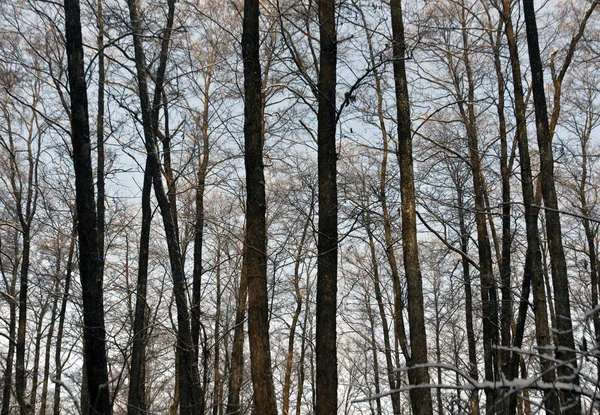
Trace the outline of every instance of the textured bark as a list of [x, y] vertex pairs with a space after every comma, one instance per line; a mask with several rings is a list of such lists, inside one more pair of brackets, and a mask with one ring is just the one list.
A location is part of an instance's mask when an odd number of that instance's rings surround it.
[[[407, 362], [409, 368], [427, 363], [427, 345], [424, 316], [422, 280], [418, 254], [416, 219], [416, 209], [411, 131], [410, 108], [405, 62], [406, 56], [406, 48], [401, 0], [391, 0], [390, 5], [393, 36], [393, 60], [397, 115], [398, 133], [398, 161], [400, 168], [400, 185], [402, 206], [401, 210], [402, 220], [402, 236], [404, 260], [404, 268], [407, 281], [408, 307], [408, 313], [411, 349], [411, 355]], [[422, 387], [410, 389], [411, 403], [414, 415], [431, 415], [433, 411], [430, 388]], [[430, 383], [428, 369], [424, 367], [417, 367], [408, 371], [410, 385], [426, 385]]]
[[318, 7], [320, 34], [320, 65], [318, 75], [318, 111], [317, 115], [318, 135], [318, 246], [317, 273], [316, 330], [316, 415], [328, 415], [337, 413], [338, 388], [336, 319], [337, 303], [337, 250], [338, 242], [337, 219], [338, 214], [337, 189], [337, 160], [335, 135], [336, 131], [336, 93], [337, 37], [335, 19], [335, 0], [318, 0]]
[[[543, 68], [540, 54], [535, 10], [533, 0], [523, 0], [523, 7], [525, 19], [529, 57], [531, 67], [537, 138], [540, 155], [540, 177], [544, 202], [547, 208], [545, 215], [552, 274], [556, 315], [557, 344], [556, 357], [562, 363], [558, 367], [558, 374], [565, 380], [578, 383], [576, 372], [577, 364], [570, 305], [569, 285], [566, 260], [562, 239], [562, 234], [555, 183], [553, 153], [551, 143], [547, 107], [544, 89]], [[581, 403], [579, 397], [571, 393], [561, 393], [561, 404], [565, 409], [564, 414], [581, 414]]]
[[110, 405], [105, 342], [106, 338], [104, 321], [103, 294], [102, 256], [98, 248], [98, 238], [97, 215], [94, 194], [94, 181], [92, 168], [88, 105], [80, 15], [79, 0], [65, 0], [66, 48], [67, 52], [71, 107], [71, 137], [73, 148], [73, 158], [75, 174], [76, 201], [78, 224], [79, 252], [79, 262], [83, 301], [84, 343], [85, 362], [87, 374], [87, 390], [88, 404], [92, 414], [110, 414]]
[[[505, 31], [508, 42], [513, 79], [515, 106], [515, 115], [517, 126], [516, 134], [518, 143], [520, 159], [522, 192], [525, 210], [527, 249], [524, 280], [530, 281], [533, 291], [534, 310], [536, 327], [536, 341], [541, 350], [541, 366], [543, 371], [542, 380], [551, 383], [556, 379], [552, 362], [547, 358], [542, 357], [548, 353], [544, 351], [551, 343], [547, 311], [538, 228], [538, 209], [534, 207], [534, 187], [527, 132], [526, 107], [522, 86], [520, 65], [516, 37], [511, 19], [510, 4], [505, 0], [503, 4], [504, 10], [502, 18], [505, 24]], [[555, 393], [548, 390], [545, 394], [544, 404], [546, 409], [555, 413], [560, 413], [559, 403]], [[517, 378], [518, 374], [518, 363], [521, 356], [514, 354], [512, 360], [509, 379]], [[511, 396], [509, 403], [509, 413], [514, 414], [516, 405], [516, 396]], [[522, 334], [518, 336], [519, 344], [515, 344], [516, 348], [521, 346]], [[523, 333], [520, 327], [518, 333]]]
[[248, 334], [250, 347], [251, 373], [254, 396], [254, 411], [259, 414], [270, 415], [277, 413], [276, 402], [271, 363], [269, 333], [267, 274], [266, 200], [263, 156], [262, 105], [262, 83], [259, 53], [260, 42], [259, 33], [259, 0], [246, 0], [244, 4], [244, 12], [242, 42], [242, 48], [244, 72], [244, 128], [245, 150], [244, 154], [247, 198], [246, 207], [246, 224], [244, 258], [244, 265], [248, 274]]

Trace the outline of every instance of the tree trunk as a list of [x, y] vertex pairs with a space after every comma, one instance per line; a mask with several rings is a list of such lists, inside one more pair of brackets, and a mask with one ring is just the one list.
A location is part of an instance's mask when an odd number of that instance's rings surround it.
[[83, 298], [84, 344], [85, 361], [88, 379], [89, 405], [94, 414], [109, 414], [110, 404], [105, 340], [106, 342], [103, 302], [103, 267], [101, 254], [98, 248], [98, 238], [97, 215], [94, 197], [94, 181], [92, 169], [88, 105], [80, 15], [79, 0], [65, 0], [66, 45], [71, 105], [71, 137], [73, 148], [79, 245], [79, 264]]
[[338, 212], [337, 191], [337, 159], [335, 135], [336, 131], [336, 95], [337, 37], [335, 17], [335, 0], [319, 0], [318, 6], [320, 33], [320, 66], [318, 74], [318, 111], [317, 115], [318, 133], [318, 246], [317, 273], [316, 330], [316, 415], [328, 415], [337, 413], [338, 388], [336, 319], [337, 303], [337, 248], [338, 244], [337, 221]]
[[[18, 278], [17, 266], [15, 265], [12, 271], [12, 278], [10, 286], [6, 286], [6, 288], [11, 298], [7, 298], [9, 303], [9, 332], [8, 347], [4, 373], [3, 376], [4, 381], [3, 386], [3, 392], [2, 405], [0, 413], [2, 415], [10, 415], [10, 403], [12, 392], [12, 378], [16, 339], [16, 320], [17, 302], [15, 297], [16, 291], [16, 285]], [[18, 251], [17, 233], [15, 233], [14, 243], [15, 245], [15, 251]], [[17, 252], [14, 252], [14, 258], [18, 260], [19, 256]], [[0, 267], [3, 267], [2, 256], [0, 256]], [[2, 244], [2, 240], [0, 238], [0, 248]]]
[[241, 387], [243, 383], [244, 355], [244, 327], [248, 288], [248, 277], [246, 265], [243, 263], [240, 277], [239, 286], [239, 295], [237, 301], [234, 335], [231, 356], [231, 365], [228, 392], [228, 398], [226, 414], [238, 415], [242, 413], [240, 398]]
[[[555, 379], [554, 369], [550, 360], [543, 356], [547, 354], [545, 350], [551, 344], [544, 284], [538, 227], [538, 209], [534, 207], [534, 193], [533, 178], [529, 152], [526, 121], [526, 106], [523, 94], [520, 66], [516, 38], [513, 28], [509, 3], [505, 0], [503, 17], [509, 48], [513, 78], [515, 105], [515, 114], [517, 125], [516, 133], [519, 149], [523, 198], [525, 210], [527, 249], [524, 280], [530, 281], [533, 289], [535, 321], [536, 325], [536, 341], [541, 353], [542, 380], [552, 383]], [[545, 394], [544, 406], [547, 410], [556, 413], [560, 413], [559, 403], [556, 394], [548, 390]], [[517, 378], [517, 362], [520, 357], [514, 355], [509, 379]], [[511, 397], [509, 407], [509, 413], [515, 413], [516, 397]], [[520, 344], [514, 346], [520, 347]]]
[[177, 343], [179, 376], [180, 414], [185, 415], [203, 412], [202, 403], [202, 393], [199, 372], [197, 367], [190, 326], [190, 315], [187, 303], [187, 293], [185, 277], [176, 222], [172, 212], [172, 203], [163, 184], [157, 147], [158, 125], [158, 119], [163, 83], [174, 16], [175, 1], [171, 0], [167, 3], [169, 8], [165, 33], [162, 40], [159, 66], [157, 72], [155, 84], [154, 106], [151, 107], [148, 91], [145, 57], [142, 42], [141, 18], [135, 0], [128, 0], [128, 6], [130, 14], [130, 21], [133, 33], [136, 67], [145, 143], [155, 194], [160, 210], [166, 237], [173, 282], [173, 287], [177, 311]]
[[[540, 177], [544, 202], [547, 209], [545, 215], [554, 291], [554, 298], [557, 317], [557, 335], [558, 341], [556, 353], [556, 357], [560, 363], [558, 367], [558, 374], [566, 380], [578, 384], [576, 372], [577, 362], [571, 315], [569, 288], [566, 259], [562, 239], [562, 234], [555, 183], [553, 155], [550, 136], [547, 107], [544, 89], [543, 68], [540, 54], [535, 10], [533, 0], [523, 0], [523, 7], [525, 19], [529, 57], [532, 75], [532, 87], [534, 99], [537, 138], [540, 155]], [[581, 410], [581, 403], [579, 397], [572, 393], [561, 393], [561, 404], [565, 409], [565, 414], [579, 414]]]
[[282, 415], [289, 415], [290, 397], [291, 379], [294, 351], [294, 344], [296, 333], [296, 329], [303, 305], [303, 298], [300, 286], [300, 268], [302, 263], [306, 239], [313, 214], [311, 205], [311, 210], [307, 217], [303, 230], [300, 242], [297, 247], [294, 268], [294, 284], [296, 299], [296, 308], [292, 320], [288, 342], [288, 355], [286, 361], [286, 368], [284, 377], [283, 396], [283, 404]]
[[136, 299], [133, 329], [132, 355], [131, 360], [127, 409], [128, 415], [142, 415], [146, 413], [147, 407], [145, 392], [146, 387], [145, 374], [145, 349], [147, 338], [146, 315], [147, 303], [146, 299], [147, 289], [150, 231], [152, 219], [152, 209], [150, 201], [152, 186], [152, 176], [150, 170], [149, 162], [147, 158], [144, 174], [141, 208], [142, 212], [142, 218], [138, 264], [138, 276], [136, 290]]
[[[402, 213], [402, 234], [404, 261], [404, 266], [407, 282], [409, 327], [410, 332], [411, 356], [407, 363], [408, 368], [427, 364], [427, 346], [424, 316], [422, 281], [418, 253], [416, 221], [416, 208], [413, 163], [411, 122], [410, 117], [410, 107], [405, 64], [406, 50], [401, 0], [392, 0], [390, 4], [393, 36], [393, 49], [394, 57], [393, 61], [398, 127], [398, 161], [400, 168]], [[410, 394], [413, 413], [417, 415], [429, 415], [433, 414], [433, 408], [430, 389], [423, 387], [410, 389]], [[427, 367], [417, 367], [408, 371], [410, 385], [429, 385], [429, 375]]]
[[248, 334], [250, 346], [251, 374], [254, 393], [254, 411], [260, 414], [269, 415], [276, 414], [276, 402], [271, 363], [269, 333], [267, 275], [266, 205], [263, 154], [264, 138], [262, 128], [262, 83], [259, 53], [260, 42], [259, 33], [259, 0], [246, 0], [244, 4], [242, 47], [244, 70], [244, 120], [246, 188], [247, 193], [244, 261], [248, 276]]
[[[466, 256], [462, 256], [462, 270], [465, 295], [465, 320], [467, 337], [469, 361], [469, 375], [473, 380], [477, 381], [478, 377], [476, 347], [476, 342], [473, 321], [473, 307], [472, 290], [470, 270], [470, 263]], [[469, 246], [469, 234], [465, 220], [464, 191], [463, 186], [458, 177], [456, 177], [455, 182], [457, 193], [458, 212], [461, 247], [461, 251], [467, 254]], [[471, 415], [479, 415], [479, 395], [478, 391], [472, 391], [470, 395], [470, 407]]]
[[53, 415], [59, 415], [60, 411], [60, 391], [62, 370], [63, 364], [61, 356], [64, 326], [66, 315], [66, 310], [69, 297], [69, 293], [73, 268], [74, 266], [75, 242], [77, 235], [77, 221], [74, 215], [73, 227], [70, 237], [69, 249], [66, 267], [66, 272], [64, 290], [62, 296], [61, 306], [59, 314], [59, 319], [56, 339], [55, 354], [55, 385], [53, 405]]

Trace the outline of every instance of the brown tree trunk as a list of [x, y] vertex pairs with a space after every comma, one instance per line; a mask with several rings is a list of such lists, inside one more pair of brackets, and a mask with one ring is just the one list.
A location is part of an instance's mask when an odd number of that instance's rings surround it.
[[328, 415], [337, 413], [338, 388], [336, 319], [337, 305], [337, 248], [338, 244], [337, 221], [338, 212], [337, 191], [337, 159], [335, 135], [336, 131], [336, 97], [337, 37], [335, 17], [335, 0], [318, 0], [318, 7], [320, 34], [320, 65], [318, 75], [318, 111], [317, 115], [318, 135], [318, 246], [317, 273], [316, 330], [316, 415]]
[[220, 336], [221, 314], [222, 289], [221, 286], [221, 236], [218, 234], [216, 248], [217, 252], [215, 262], [216, 260], [216, 310], [214, 328], [214, 340], [215, 344], [214, 351], [213, 374], [214, 378], [212, 413], [214, 415], [218, 415], [219, 405], [220, 407], [219, 391], [221, 383], [220, 368], [220, 350], [222, 346], [218, 343], [221, 341]]
[[79, 0], [65, 0], [66, 48], [68, 63], [69, 92], [71, 101], [71, 135], [74, 162], [79, 245], [79, 264], [83, 298], [84, 342], [85, 363], [87, 372], [89, 405], [94, 414], [109, 414], [110, 404], [105, 341], [106, 337], [104, 324], [102, 258], [98, 248], [98, 234], [96, 204], [94, 198], [94, 181], [92, 169], [88, 105], [80, 15]]
[[406, 50], [401, 0], [392, 0], [390, 4], [393, 36], [393, 49], [394, 57], [393, 61], [398, 127], [398, 161], [400, 168], [402, 213], [402, 234], [404, 261], [404, 266], [407, 282], [409, 328], [410, 332], [411, 356], [407, 363], [409, 380], [411, 385], [422, 385], [410, 390], [411, 403], [414, 415], [431, 415], [433, 411], [431, 391], [423, 385], [429, 384], [429, 373], [426, 367], [409, 368], [415, 366], [427, 364], [427, 346], [424, 316], [422, 281], [418, 253], [416, 222], [416, 208], [413, 163], [411, 122], [410, 117], [410, 105], [405, 64]]
[[246, 188], [247, 193], [244, 261], [248, 276], [248, 334], [250, 347], [251, 373], [254, 395], [254, 411], [259, 414], [270, 415], [276, 414], [276, 402], [271, 363], [269, 335], [267, 272], [266, 205], [263, 153], [264, 138], [262, 128], [262, 83], [259, 53], [260, 44], [259, 29], [259, 0], [246, 0], [244, 4], [244, 12], [242, 42], [242, 49], [244, 69], [244, 121]]

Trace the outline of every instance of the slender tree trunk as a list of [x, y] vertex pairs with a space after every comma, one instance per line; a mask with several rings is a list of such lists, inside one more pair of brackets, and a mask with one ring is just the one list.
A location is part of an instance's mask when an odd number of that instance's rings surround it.
[[220, 350], [222, 346], [220, 344], [221, 306], [222, 297], [221, 278], [221, 236], [218, 234], [217, 239], [216, 270], [216, 309], [214, 329], [214, 342], [215, 342], [213, 367], [214, 379], [212, 413], [214, 415], [218, 415], [219, 403], [220, 403], [219, 396], [219, 389], [221, 384], [220, 369]]
[[[497, 286], [493, 274], [493, 261], [489, 235], [488, 231], [483, 174], [479, 149], [479, 141], [474, 104], [474, 98], [475, 89], [469, 55], [470, 51], [466, 17], [467, 10], [463, 7], [461, 11], [462, 36], [464, 52], [461, 59], [464, 63], [467, 76], [467, 90], [466, 105], [461, 95], [460, 86], [456, 74], [453, 76], [456, 90], [459, 100], [458, 106], [466, 129], [475, 200], [475, 212], [480, 269], [484, 354], [485, 379], [490, 382], [500, 379], [499, 366], [499, 352], [495, 348], [499, 343]], [[497, 400], [498, 391], [494, 389], [486, 389], [486, 413], [495, 413], [499, 407]]]
[[[571, 315], [569, 288], [566, 259], [562, 239], [562, 234], [555, 183], [553, 154], [551, 143], [547, 108], [544, 88], [543, 67], [540, 55], [535, 9], [533, 0], [523, 0], [523, 7], [525, 19], [529, 57], [531, 68], [538, 145], [540, 153], [540, 177], [544, 202], [547, 209], [545, 214], [554, 290], [554, 296], [557, 318], [557, 335], [558, 341], [556, 353], [556, 357], [561, 363], [558, 367], [558, 373], [564, 380], [578, 384], [576, 372], [577, 362]], [[581, 410], [581, 403], [579, 397], [572, 393], [562, 393], [561, 398], [561, 404], [565, 409], [564, 414], [579, 414]]]
[[282, 415], [289, 415], [290, 398], [291, 378], [293, 364], [294, 348], [294, 344], [296, 333], [296, 329], [303, 305], [303, 298], [300, 286], [300, 269], [303, 259], [305, 244], [310, 224], [312, 220], [312, 204], [311, 209], [308, 215], [304, 226], [300, 242], [297, 247], [294, 268], [294, 284], [296, 299], [296, 308], [292, 320], [288, 342], [288, 355], [286, 361], [286, 368], [284, 377], [283, 396], [283, 404]]
[[231, 365], [228, 392], [228, 398], [226, 414], [239, 415], [242, 411], [240, 397], [241, 387], [243, 383], [244, 355], [244, 327], [248, 288], [248, 281], [247, 266], [243, 264], [240, 276], [239, 289], [239, 295], [237, 301], [234, 334], [231, 356]]
[[[526, 120], [526, 106], [523, 94], [520, 66], [515, 32], [513, 28], [509, 3], [505, 0], [503, 17], [509, 48], [513, 78], [517, 129], [516, 133], [519, 149], [523, 198], [525, 209], [527, 244], [527, 249], [524, 280], [531, 281], [533, 290], [537, 345], [541, 348], [541, 365], [543, 373], [542, 380], [552, 383], [555, 379], [554, 370], [551, 360], [546, 357], [547, 351], [543, 351], [551, 344], [544, 284], [538, 227], [538, 209], [534, 207], [534, 188], [532, 171], [529, 153]], [[560, 413], [559, 403], [555, 393], [548, 390], [545, 394], [545, 405], [546, 409], [555, 413]], [[509, 379], [517, 378], [517, 363], [520, 356], [513, 356], [512, 368]], [[509, 413], [515, 413], [516, 397], [511, 397], [509, 404]], [[514, 346], [520, 347], [520, 344]]]
[[[16, 328], [17, 302], [15, 297], [16, 293], [16, 285], [18, 278], [18, 268], [15, 264], [12, 271], [12, 278], [10, 287], [6, 287], [11, 298], [8, 298], [9, 306], [9, 341], [4, 373], [3, 394], [2, 405], [0, 415], [10, 415], [10, 404], [12, 392], [13, 367], [16, 341]], [[18, 252], [17, 233], [15, 233], [14, 243], [15, 247], [14, 257], [17, 264], [19, 256]], [[2, 259], [0, 255], [0, 267], [4, 268], [2, 263]], [[3, 241], [0, 238], [0, 247]]]
[[[373, 276], [373, 283], [376, 301], [377, 301], [383, 334], [386, 362], [386, 366], [388, 377], [389, 386], [391, 390], [397, 389], [399, 385], [397, 376], [394, 370], [395, 368], [392, 359], [392, 346], [390, 341], [389, 328], [381, 288], [379, 272], [379, 268], [376, 256], [375, 246], [375, 242], [371, 228], [371, 220], [369, 210], [366, 210], [366, 229], [369, 242], [371, 261], [371, 265]], [[394, 415], [400, 415], [400, 393], [392, 393], [391, 397], [393, 412]]]
[[144, 180], [142, 190], [142, 200], [141, 204], [142, 216], [138, 265], [138, 276], [136, 290], [136, 299], [133, 329], [132, 355], [131, 361], [127, 410], [128, 415], [142, 415], [146, 413], [147, 407], [145, 392], [145, 349], [147, 338], [146, 316], [147, 304], [146, 300], [148, 272], [150, 234], [152, 218], [152, 210], [150, 201], [152, 186], [152, 176], [150, 170], [149, 162], [147, 158], [144, 174]]
[[[467, 258], [463, 255], [462, 260], [462, 266], [465, 296], [465, 320], [467, 336], [469, 363], [469, 375], [473, 380], [477, 381], [478, 377], [476, 347], [476, 342], [473, 321], [473, 309], [472, 290], [470, 270], [470, 264]], [[464, 189], [458, 177], [456, 177], [456, 184], [458, 208], [459, 225], [461, 244], [461, 251], [467, 254], [469, 246], [469, 233], [467, 230], [465, 219], [464, 196]], [[477, 391], [473, 391], [470, 395], [470, 407], [471, 415], [479, 415], [479, 395]]]
[[[97, 7], [97, 19], [98, 33], [97, 37], [98, 57], [98, 90], [97, 137], [97, 202], [98, 224], [98, 249], [103, 259], [104, 257], [105, 219], [105, 165], [104, 142], [104, 123], [105, 101], [105, 71], [104, 36], [103, 0], [98, 0]], [[102, 266], [105, 265], [103, 260]]]
[[[41, 400], [40, 415], [45, 415], [47, 410], [48, 396], [48, 384], [50, 367], [51, 353], [53, 345], [52, 339], [53, 339], [58, 308], [59, 290], [59, 276], [62, 271], [61, 267], [62, 263], [61, 258], [61, 249], [59, 246], [59, 251], [57, 259], [57, 265], [56, 280], [52, 291], [54, 297], [52, 305], [51, 318], [46, 338], [46, 342], [42, 386]], [[35, 404], [32, 401], [32, 406]]]
[[55, 384], [53, 404], [53, 415], [59, 415], [61, 406], [60, 403], [60, 391], [63, 362], [61, 357], [64, 328], [71, 281], [72, 273], [74, 266], [75, 244], [77, 236], [77, 220], [74, 216], [73, 227], [70, 237], [69, 249], [66, 267], [66, 273], [64, 287], [64, 291], [62, 295], [61, 308], [60, 308], [55, 350]]
[[336, 95], [337, 37], [335, 17], [335, 0], [318, 0], [318, 6], [320, 33], [320, 66], [318, 76], [318, 112], [317, 116], [318, 134], [318, 242], [317, 277], [316, 326], [316, 415], [328, 415], [337, 413], [338, 388], [336, 319], [337, 305], [337, 248], [338, 244], [337, 221], [338, 212], [337, 191], [337, 159], [335, 135], [336, 131]]
[[21, 415], [27, 415], [33, 412], [31, 407], [25, 396], [26, 384], [25, 350], [27, 315], [28, 273], [29, 275], [30, 255], [31, 242], [30, 235], [30, 228], [28, 224], [22, 224], [22, 241], [22, 252], [20, 276], [19, 301], [19, 307], [17, 333], [16, 354], [15, 381], [15, 389]]
[[[196, 205], [194, 229], [194, 246], [193, 259], [194, 263], [192, 289], [192, 320], [191, 324], [192, 336], [197, 360], [199, 353], [200, 323], [200, 312], [201, 290], [203, 266], [204, 219], [205, 221], [204, 202], [204, 196], [206, 185], [206, 178], [208, 170], [209, 154], [209, 137], [210, 93], [211, 75], [206, 76], [206, 84], [204, 88], [202, 121], [199, 126], [202, 140], [202, 151], [198, 150], [198, 167], [195, 200]], [[196, 144], [200, 147], [200, 141]]]
[[[585, 136], [580, 138], [582, 155], [581, 164], [582, 168], [579, 189], [579, 196], [581, 207], [581, 212], [584, 217], [583, 222], [588, 248], [588, 256], [590, 263], [591, 304], [594, 311], [592, 319], [594, 325], [595, 341], [595, 348], [600, 344], [600, 316], [598, 312], [598, 266], [597, 259], [596, 232], [593, 228], [590, 220], [588, 219], [590, 215], [590, 210], [587, 200], [588, 165], [588, 143], [591, 137], [592, 127], [591, 123], [587, 123]], [[597, 370], [600, 379], [600, 366]]]
[[42, 305], [36, 326], [36, 333], [34, 345], [34, 365], [31, 374], [32, 383], [28, 406], [28, 410], [34, 415], [37, 401], [37, 390], [39, 382], [39, 377], [40, 359], [42, 338], [44, 337], [44, 331], [43, 326], [44, 322], [44, 318], [48, 309], [48, 301]]
[[[406, 48], [401, 0], [391, 0], [390, 6], [393, 36], [393, 49], [394, 57], [393, 61], [398, 127], [398, 161], [400, 168], [402, 213], [402, 234], [404, 261], [404, 266], [407, 282], [409, 327], [410, 332], [411, 356], [407, 363], [408, 367], [418, 366], [408, 371], [410, 385], [429, 385], [429, 375], [427, 367], [417, 367], [428, 363], [427, 348], [424, 314], [422, 280], [419, 262], [418, 252], [416, 222], [416, 208], [413, 163], [411, 122], [410, 117], [410, 105], [405, 64], [406, 54]], [[412, 410], [415, 415], [429, 415], [433, 414], [433, 408], [430, 389], [422, 387], [410, 389]]]
[[84, 340], [85, 365], [87, 369], [89, 405], [93, 414], [109, 414], [110, 406], [105, 340], [106, 338], [104, 321], [103, 294], [102, 256], [98, 248], [98, 239], [97, 215], [94, 197], [94, 181], [92, 169], [88, 105], [80, 15], [79, 0], [65, 0], [66, 45], [71, 105], [71, 134], [76, 183], [76, 200], [79, 236], [79, 263], [83, 300]]
[[155, 194], [160, 210], [166, 236], [173, 281], [173, 287], [177, 311], [177, 345], [179, 377], [180, 414], [185, 415], [203, 412], [202, 389], [193, 344], [190, 325], [190, 315], [187, 303], [187, 293], [185, 277], [176, 222], [172, 214], [172, 203], [165, 189], [162, 181], [159, 157], [157, 152], [158, 118], [164, 77], [173, 22], [175, 4], [173, 0], [169, 0], [168, 4], [169, 8], [165, 33], [162, 41], [160, 59], [155, 82], [154, 106], [151, 107], [148, 91], [146, 68], [146, 61], [142, 44], [142, 31], [139, 11], [134, 0], [129, 0], [130, 21], [133, 33], [136, 69], [142, 113], [142, 121], [146, 146]]

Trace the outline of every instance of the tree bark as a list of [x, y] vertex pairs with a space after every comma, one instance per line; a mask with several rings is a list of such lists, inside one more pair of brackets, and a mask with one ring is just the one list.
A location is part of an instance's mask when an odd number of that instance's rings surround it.
[[336, 95], [337, 37], [335, 17], [335, 0], [318, 0], [318, 7], [320, 34], [320, 65], [318, 75], [318, 111], [317, 115], [318, 135], [318, 246], [317, 273], [316, 330], [316, 415], [328, 415], [337, 413], [338, 388], [336, 319], [337, 303], [337, 250], [338, 242], [337, 219], [338, 215], [337, 186], [337, 159], [335, 135], [336, 131]]
[[[427, 385], [430, 381], [427, 367], [417, 367], [428, 363], [427, 344], [424, 317], [422, 279], [418, 254], [416, 222], [416, 209], [411, 131], [410, 108], [405, 62], [406, 56], [406, 48], [401, 0], [394, 0], [390, 2], [393, 39], [393, 61], [398, 129], [398, 161], [400, 168], [402, 214], [402, 234], [404, 261], [404, 266], [407, 282], [408, 308], [411, 354], [410, 358], [407, 362], [409, 381], [411, 385]], [[433, 415], [433, 408], [430, 388], [422, 387], [410, 389], [411, 405], [415, 415]]]
[[[538, 227], [538, 209], [534, 207], [534, 185], [529, 151], [526, 120], [526, 106], [523, 92], [516, 36], [512, 21], [509, 1], [504, 0], [503, 4], [504, 10], [502, 15], [505, 25], [505, 31], [508, 42], [513, 79], [515, 106], [515, 115], [517, 126], [516, 134], [519, 148], [522, 190], [525, 210], [527, 249], [524, 280], [532, 283], [534, 302], [534, 309], [536, 328], [536, 341], [541, 355], [542, 379], [547, 382], [554, 382], [555, 376], [552, 362], [546, 356], [548, 347], [551, 343], [548, 322], [547, 307], [543, 276]], [[560, 413], [560, 407], [556, 394], [548, 390], [545, 394], [544, 406], [547, 410], [556, 413]], [[519, 355], [513, 354], [509, 379], [517, 378]], [[514, 414], [516, 403], [516, 396], [511, 396], [509, 403], [509, 413]], [[522, 335], [515, 336], [519, 343], [514, 346], [521, 347]], [[520, 327], [517, 332], [522, 333]], [[520, 315], [520, 319], [525, 316]]]
[[87, 372], [89, 406], [93, 415], [110, 413], [110, 404], [105, 340], [106, 342], [103, 302], [103, 269], [102, 256], [98, 248], [98, 239], [97, 215], [94, 194], [94, 181], [92, 168], [88, 105], [80, 15], [79, 0], [65, 0], [66, 45], [71, 105], [71, 137], [73, 148], [73, 158], [75, 173], [76, 201], [78, 224], [79, 250], [79, 264], [83, 298], [84, 342], [85, 363]]
[[[540, 155], [540, 177], [544, 202], [547, 209], [545, 215], [554, 291], [554, 298], [556, 311], [557, 337], [558, 341], [556, 353], [556, 358], [561, 362], [558, 367], [558, 373], [566, 381], [578, 383], [576, 372], [577, 362], [571, 315], [568, 274], [564, 249], [562, 241], [562, 234], [555, 183], [553, 153], [551, 143], [547, 107], [544, 89], [543, 68], [540, 54], [537, 25], [533, 0], [523, 0], [523, 6], [526, 28], [529, 57], [531, 67], [537, 138]], [[572, 393], [561, 393], [561, 404], [565, 409], [564, 413], [574, 415], [581, 412], [581, 403], [579, 397]]]
[[244, 159], [245, 163], [247, 199], [246, 206], [246, 224], [244, 260], [248, 275], [248, 334], [250, 346], [251, 373], [254, 395], [254, 412], [266, 415], [273, 415], [277, 413], [276, 402], [271, 363], [269, 333], [267, 274], [266, 203], [263, 152], [264, 135], [262, 129], [262, 82], [259, 51], [260, 46], [259, 27], [259, 0], [246, 0], [244, 4], [244, 12], [242, 42], [242, 48], [244, 72], [244, 130], [245, 146]]

